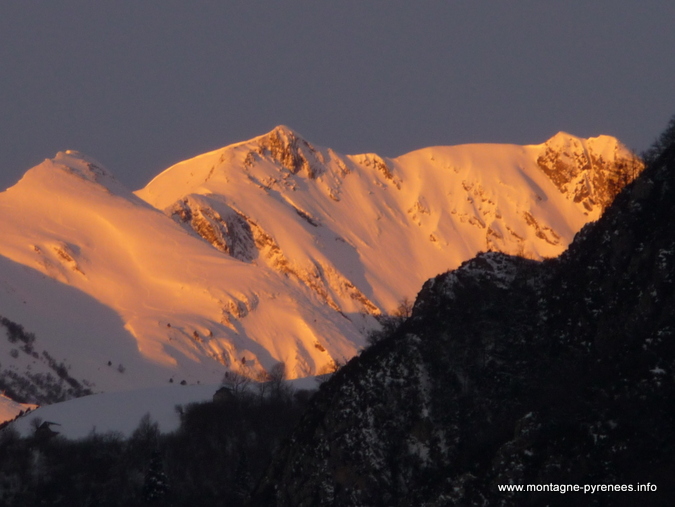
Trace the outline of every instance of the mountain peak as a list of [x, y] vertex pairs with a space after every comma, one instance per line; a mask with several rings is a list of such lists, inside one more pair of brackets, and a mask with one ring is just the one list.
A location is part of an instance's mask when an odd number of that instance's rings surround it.
[[282, 124], [283, 125], [278, 125], [273, 129], [266, 135], [269, 136], [275, 134], [285, 136], [293, 136], [298, 138], [302, 138], [303, 136], [293, 129], [287, 126]]
[[71, 150], [69, 149], [64, 151], [60, 151], [55, 155], [54, 159], [65, 160], [69, 158], [71, 159], [83, 161], [94, 165], [101, 166], [102, 164], [95, 159], [77, 150]]
[[545, 142], [549, 143], [562, 142], [567, 142], [572, 139], [579, 140], [578, 137], [565, 131], [559, 131], [549, 139]]
[[259, 145], [273, 143], [286, 146], [294, 145], [299, 143], [304, 144], [310, 144], [302, 135], [293, 129], [285, 125], [278, 125], [268, 132], [252, 139], [247, 142], [253, 142]]
[[620, 156], [625, 157], [633, 156], [632, 152], [615, 137], [608, 135], [599, 135], [595, 137], [582, 138], [564, 131], [560, 131], [547, 140], [541, 145], [560, 152], [577, 152], [591, 149], [595, 154], [604, 153], [607, 155], [614, 153]]
[[75, 150], [67, 150], [63, 152], [58, 152], [52, 160], [53, 163], [64, 166], [81, 177], [90, 181], [99, 182], [102, 178], [114, 180], [114, 176], [100, 163], [95, 159]]
[[64, 150], [56, 153], [55, 157], [46, 159], [40, 164], [28, 170], [23, 176], [18, 183], [9, 189], [13, 192], [22, 192], [25, 196], [36, 195], [48, 188], [53, 192], [55, 188], [65, 188], [64, 186], [72, 186], [74, 179], [85, 185], [93, 185], [108, 193], [128, 197], [132, 194], [130, 190], [125, 187], [98, 161], [75, 150]]
[[317, 149], [303, 138], [298, 133], [286, 126], [280, 125], [267, 134], [258, 138], [257, 139], [258, 146], [257, 151], [261, 156], [267, 155], [279, 163], [293, 174], [297, 173], [304, 170], [310, 178], [315, 178], [320, 173], [319, 168], [320, 165], [316, 159]]
[[643, 162], [613, 136], [602, 135], [594, 138], [583, 139], [561, 131], [537, 147], [540, 151], [536, 161], [541, 170], [551, 179], [557, 188], [575, 202], [581, 203], [589, 213], [599, 207], [602, 211], [607, 207], [622, 188], [636, 178], [643, 168]]

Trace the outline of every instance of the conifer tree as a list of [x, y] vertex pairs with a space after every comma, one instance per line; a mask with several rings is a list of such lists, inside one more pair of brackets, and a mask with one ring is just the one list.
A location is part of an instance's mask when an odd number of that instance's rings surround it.
[[148, 470], [145, 476], [142, 495], [144, 503], [152, 505], [163, 505], [167, 493], [169, 488], [168, 479], [163, 470], [163, 464], [159, 451], [154, 451], [150, 463]]

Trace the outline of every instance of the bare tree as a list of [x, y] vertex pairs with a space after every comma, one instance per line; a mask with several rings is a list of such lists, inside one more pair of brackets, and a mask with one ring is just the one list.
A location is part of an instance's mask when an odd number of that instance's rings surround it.
[[407, 297], [405, 297], [400, 301], [398, 306], [391, 315], [398, 317], [402, 320], [409, 318], [412, 314], [413, 307], [415, 303]]
[[263, 369], [256, 372], [255, 379], [257, 383], [256, 386], [258, 392], [259, 400], [261, 403], [269, 393], [271, 386], [270, 387], [271, 375], [265, 370]]
[[406, 297], [400, 301], [396, 309], [390, 315], [384, 314], [378, 317], [378, 320], [381, 325], [380, 329], [371, 331], [366, 338], [369, 345], [372, 345], [392, 334], [399, 328], [404, 321], [411, 317], [414, 305], [413, 301]]
[[229, 371], [225, 373], [221, 384], [224, 386], [229, 387], [235, 396], [239, 396], [243, 394], [248, 388], [251, 382], [251, 379], [245, 375], [236, 371]]
[[286, 380], [286, 366], [284, 362], [278, 362], [270, 369], [269, 373], [271, 392], [271, 396], [276, 399], [284, 399], [290, 397], [291, 389]]

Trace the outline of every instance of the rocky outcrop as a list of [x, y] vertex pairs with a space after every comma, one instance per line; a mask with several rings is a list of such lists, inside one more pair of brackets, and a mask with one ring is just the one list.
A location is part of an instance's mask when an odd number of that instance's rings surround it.
[[565, 193], [569, 199], [582, 204], [589, 212], [598, 207], [603, 210], [610, 204], [623, 187], [635, 179], [644, 167], [641, 160], [613, 139], [605, 136], [583, 140], [561, 132], [545, 142], [536, 163], [545, 172], [561, 192]]
[[91, 394], [93, 385], [85, 380], [78, 380], [72, 376], [69, 365], [62, 361], [58, 361], [46, 350], [39, 350], [43, 345], [32, 332], [27, 331], [23, 326], [3, 316], [0, 316], [0, 335], [7, 338], [0, 343], [0, 350], [9, 350], [7, 355], [14, 360], [8, 363], [4, 353], [0, 365], [0, 392], [16, 402], [37, 404], [49, 404]]
[[311, 179], [315, 179], [324, 172], [322, 156], [313, 146], [286, 126], [280, 126], [258, 140], [257, 154], [263, 157], [269, 157], [293, 174], [303, 172]]
[[212, 203], [201, 196], [191, 195], [179, 201], [166, 210], [166, 214], [198, 235], [217, 249], [241, 261], [248, 262], [256, 258], [258, 254], [253, 232], [251, 226], [245, 217], [223, 204], [219, 206], [220, 212], [216, 210]]

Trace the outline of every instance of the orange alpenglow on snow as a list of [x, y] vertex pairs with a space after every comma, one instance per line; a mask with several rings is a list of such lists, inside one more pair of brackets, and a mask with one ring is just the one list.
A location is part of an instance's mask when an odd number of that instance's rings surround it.
[[291, 378], [330, 371], [337, 362], [351, 358], [364, 346], [366, 333], [378, 326], [376, 316], [394, 310], [403, 298], [413, 299], [425, 280], [457, 266], [480, 251], [492, 250], [539, 259], [560, 255], [585, 223], [597, 219], [619, 189], [641, 169], [640, 163], [616, 139], [605, 136], [586, 140], [562, 133], [541, 145], [471, 145], [425, 148], [390, 160], [373, 154], [345, 155], [311, 144], [287, 127], [278, 127], [268, 134], [175, 164], [135, 193], [125, 188], [98, 163], [76, 152], [60, 153], [27, 172], [15, 186], [0, 194], [0, 262], [4, 267], [0, 298], [10, 317], [25, 324], [71, 365], [75, 376], [92, 380], [99, 391], [159, 385], [176, 376], [191, 382], [218, 382], [227, 368], [253, 376], [283, 360]]

